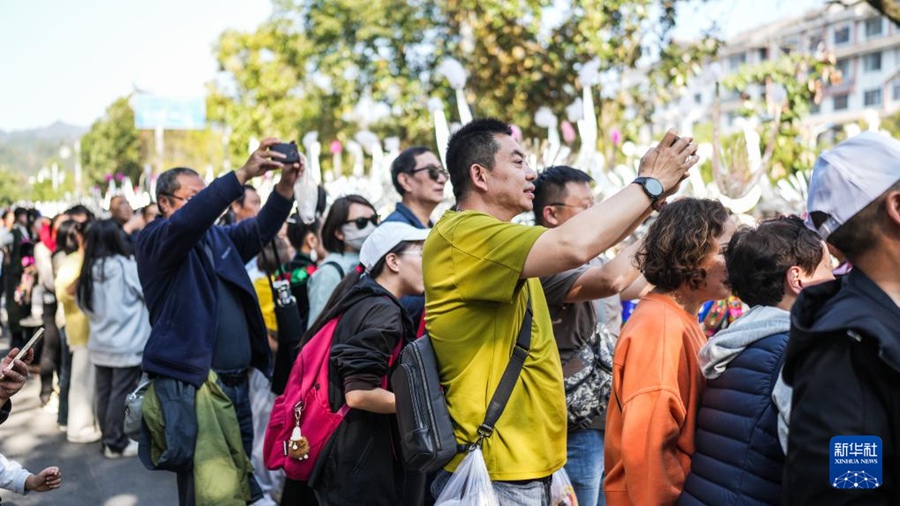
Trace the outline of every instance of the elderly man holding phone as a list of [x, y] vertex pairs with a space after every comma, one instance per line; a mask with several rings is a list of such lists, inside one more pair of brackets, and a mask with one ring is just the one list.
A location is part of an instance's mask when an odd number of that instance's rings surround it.
[[[173, 168], [161, 174], [157, 182], [156, 195], [160, 210], [160, 218], [148, 224], [138, 238], [136, 254], [139, 274], [150, 315], [152, 331], [144, 352], [142, 368], [153, 380], [165, 429], [166, 453], [151, 461], [148, 434], [143, 437], [139, 454], [147, 467], [168, 469], [177, 472], [180, 505], [193, 504], [197, 495], [208, 495], [210, 484], [194, 483], [194, 449], [197, 439], [203, 436], [204, 426], [199, 423], [195, 402], [213, 370], [217, 374], [216, 386], [226, 394], [233, 404], [245, 452], [249, 458], [252, 442], [252, 417], [248, 395], [248, 373], [253, 367], [268, 375], [270, 357], [265, 328], [257, 299], [244, 265], [259, 253], [261, 244], [269, 242], [285, 221], [293, 204], [293, 186], [303, 171], [305, 163], [301, 156], [293, 163], [282, 163], [287, 157], [277, 151], [278, 139], [264, 139], [243, 167], [218, 178], [207, 187], [197, 172], [186, 168]], [[215, 220], [242, 194], [244, 183], [273, 169], [281, 169], [281, 178], [257, 217], [229, 226], [215, 226]], [[250, 504], [262, 498], [262, 493], [254, 478], [249, 474]]]

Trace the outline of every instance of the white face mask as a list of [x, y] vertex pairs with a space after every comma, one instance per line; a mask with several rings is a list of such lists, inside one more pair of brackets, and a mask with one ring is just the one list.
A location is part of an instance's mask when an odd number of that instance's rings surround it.
[[357, 251], [359, 251], [365, 241], [375, 230], [376, 226], [370, 222], [369, 222], [365, 228], [360, 230], [355, 223], [349, 223], [342, 225], [341, 230], [344, 235], [344, 244]]

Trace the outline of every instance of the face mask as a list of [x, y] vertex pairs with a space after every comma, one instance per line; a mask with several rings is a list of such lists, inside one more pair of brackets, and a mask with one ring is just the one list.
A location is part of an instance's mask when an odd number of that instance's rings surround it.
[[370, 223], [364, 228], [360, 230], [354, 223], [344, 224], [341, 229], [344, 235], [344, 243], [356, 251], [360, 250], [367, 237], [374, 231], [376, 227], [374, 224]]

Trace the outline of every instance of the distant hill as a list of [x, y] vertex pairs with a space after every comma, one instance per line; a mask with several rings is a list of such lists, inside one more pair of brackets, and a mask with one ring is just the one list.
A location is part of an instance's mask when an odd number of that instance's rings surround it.
[[[87, 128], [68, 124], [61, 122], [56, 122], [46, 127], [26, 130], [7, 132], [0, 130], [0, 167], [4, 167], [30, 175], [35, 173], [43, 166], [48, 165], [59, 158], [61, 146], [68, 145], [71, 149], [75, 141], [88, 132]], [[68, 163], [72, 163], [73, 152]]]

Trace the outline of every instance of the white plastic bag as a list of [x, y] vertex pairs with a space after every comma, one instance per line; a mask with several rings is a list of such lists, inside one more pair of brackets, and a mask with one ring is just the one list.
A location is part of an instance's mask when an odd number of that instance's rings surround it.
[[574, 488], [564, 468], [561, 468], [553, 473], [551, 485], [551, 502], [552, 506], [578, 506], [578, 503]]
[[494, 492], [481, 449], [477, 448], [468, 453], [457, 468], [436, 501], [435, 506], [499, 506], [498, 500]]

